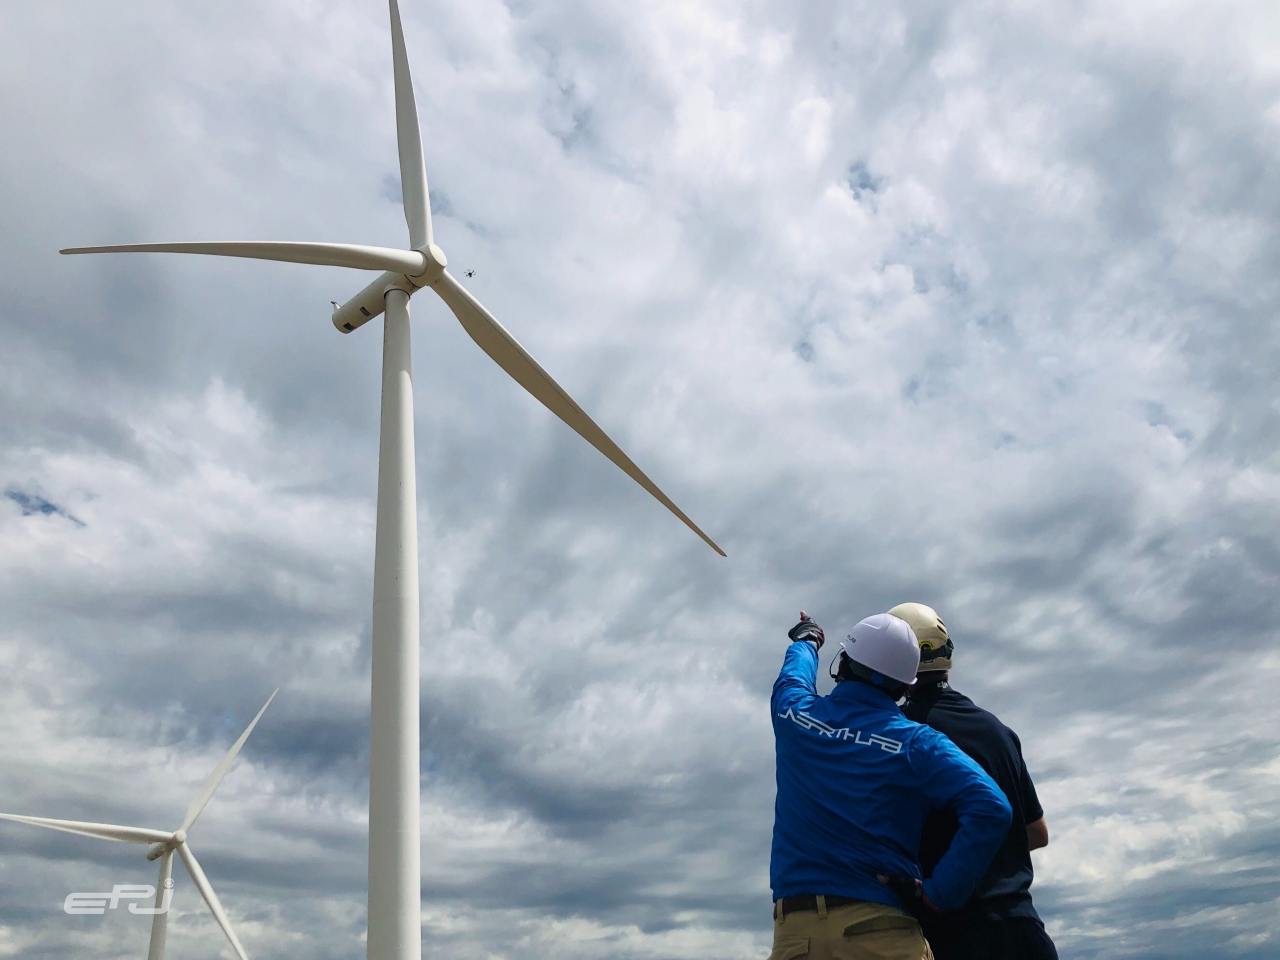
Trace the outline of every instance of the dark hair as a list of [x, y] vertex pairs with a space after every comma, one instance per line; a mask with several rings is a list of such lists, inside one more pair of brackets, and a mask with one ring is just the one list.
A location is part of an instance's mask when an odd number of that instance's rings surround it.
[[834, 676], [837, 682], [850, 681], [864, 683], [882, 691], [895, 700], [899, 700], [907, 694], [910, 685], [886, 676], [852, 660], [843, 650], [838, 657], [838, 664]]

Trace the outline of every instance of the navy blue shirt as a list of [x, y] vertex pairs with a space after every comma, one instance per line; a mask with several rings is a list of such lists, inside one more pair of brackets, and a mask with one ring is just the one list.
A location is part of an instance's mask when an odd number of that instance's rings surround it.
[[878, 873], [921, 878], [917, 857], [923, 824], [930, 811], [946, 804], [957, 812], [959, 827], [947, 851], [924, 882], [925, 893], [940, 910], [964, 905], [1008, 830], [1011, 811], [996, 783], [944, 736], [904, 717], [896, 703], [881, 690], [860, 682], [842, 682], [826, 697], [817, 696], [815, 682], [819, 656], [811, 642], [791, 643], [771, 697], [776, 747], [777, 795], [769, 879], [775, 899], [804, 894], [838, 895], [900, 907], [896, 894], [875, 879]]
[[[1018, 736], [991, 713], [982, 709], [944, 682], [939, 684], [918, 684], [904, 710], [906, 716], [942, 732], [985, 770], [998, 785], [1013, 810], [1012, 823], [992, 861], [967, 904], [965, 914], [992, 919], [1011, 917], [1037, 917], [1030, 891], [1033, 873], [1026, 827], [1044, 815], [1023, 757]], [[945, 809], [933, 812], [925, 822], [920, 848], [920, 861], [925, 877], [940, 864], [956, 833], [958, 820], [954, 811]]]

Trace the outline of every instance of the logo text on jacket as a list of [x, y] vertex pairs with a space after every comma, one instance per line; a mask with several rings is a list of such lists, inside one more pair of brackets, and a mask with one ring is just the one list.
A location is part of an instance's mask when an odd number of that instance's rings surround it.
[[803, 729], [816, 731], [819, 735], [834, 739], [845, 740], [853, 739], [855, 743], [862, 745], [877, 746], [886, 752], [896, 754], [902, 750], [902, 742], [873, 733], [863, 740], [862, 731], [851, 731], [847, 728], [836, 729], [803, 712], [788, 708], [787, 712], [778, 714], [779, 718], [790, 719]]

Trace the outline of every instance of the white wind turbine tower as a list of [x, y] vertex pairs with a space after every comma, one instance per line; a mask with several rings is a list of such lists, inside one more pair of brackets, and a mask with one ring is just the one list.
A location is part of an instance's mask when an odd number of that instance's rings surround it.
[[347, 333], [385, 312], [372, 637], [372, 679], [367, 956], [372, 960], [417, 960], [421, 955], [419, 711], [419, 595], [412, 383], [408, 300], [416, 291], [429, 286], [447, 305], [473, 340], [512, 378], [684, 522], [722, 557], [725, 553], [657, 487], [505, 329], [446, 269], [446, 255], [434, 241], [418, 118], [397, 2], [389, 0], [399, 161], [403, 203], [410, 239], [408, 250], [342, 244], [283, 242], [201, 242], [121, 245], [66, 249], [61, 253], [148, 252], [194, 253], [386, 271], [333, 313], [333, 324]]
[[200, 815], [236, 758], [242, 747], [278, 691], [276, 690], [208, 777], [189, 806], [179, 828], [171, 831], [7, 814], [0, 814], [0, 818], [108, 840], [150, 844], [147, 860], [161, 860], [156, 890], [156, 898], [147, 960], [163, 960], [167, 927], [168, 905], [167, 889], [171, 887], [172, 857], [177, 853], [240, 960], [248, 959], [217, 896], [187, 842], [187, 833]]

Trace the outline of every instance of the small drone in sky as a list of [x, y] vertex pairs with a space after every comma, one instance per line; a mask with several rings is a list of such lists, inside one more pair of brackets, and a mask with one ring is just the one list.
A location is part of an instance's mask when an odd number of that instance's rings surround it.
[[475, 273], [474, 269], [470, 269], [465, 271], [465, 276], [469, 278], [474, 277]]

